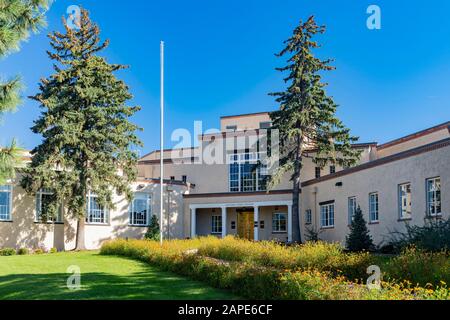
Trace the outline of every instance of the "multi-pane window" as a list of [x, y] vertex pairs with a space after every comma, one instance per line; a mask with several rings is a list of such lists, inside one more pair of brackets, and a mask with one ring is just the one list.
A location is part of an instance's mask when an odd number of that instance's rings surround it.
[[320, 178], [321, 174], [321, 169], [320, 167], [316, 167], [315, 170], [315, 178]]
[[334, 227], [334, 203], [329, 203], [331, 204], [325, 204], [320, 206], [321, 214], [321, 227], [324, 228]]
[[87, 223], [96, 224], [107, 224], [108, 222], [108, 212], [104, 207], [99, 204], [97, 197], [95, 194], [90, 193], [87, 198], [87, 212], [86, 221]]
[[62, 206], [57, 206], [56, 212], [52, 213], [50, 208], [52, 204], [54, 195], [53, 191], [48, 189], [41, 189], [36, 195], [36, 222], [62, 222]]
[[409, 183], [405, 183], [407, 184], [403, 184], [399, 185], [398, 195], [399, 197], [399, 215], [400, 219], [407, 219], [411, 218], [412, 211], [411, 208], [411, 184]]
[[220, 215], [214, 215], [212, 216], [211, 225], [211, 233], [214, 234], [221, 234], [222, 232], [222, 216]]
[[427, 179], [426, 181], [427, 199], [427, 214], [430, 216], [440, 215], [441, 213], [441, 182], [440, 177], [436, 177], [436, 178]]
[[267, 182], [269, 177], [267, 171], [267, 167], [259, 162], [260, 157], [259, 153], [243, 153], [239, 154], [234, 154], [229, 156], [230, 163], [229, 168], [229, 188], [230, 192], [242, 192], [261, 191], [265, 191], [267, 187]]
[[336, 167], [333, 165], [329, 167], [330, 173], [330, 174], [334, 174], [336, 171]]
[[371, 193], [369, 196], [369, 214], [370, 222], [378, 222], [379, 220], [379, 204], [378, 193]]
[[260, 129], [270, 129], [272, 126], [272, 122], [268, 121], [269, 122], [261, 122], [260, 125]]
[[149, 223], [149, 219], [151, 212], [151, 199], [149, 194], [145, 193], [135, 193], [134, 198], [130, 205], [129, 212], [129, 224], [136, 226], [147, 226]]
[[311, 209], [307, 209], [305, 212], [305, 224], [312, 224], [312, 213]]
[[2, 185], [4, 186], [0, 186], [0, 221], [10, 221], [11, 219], [11, 212], [12, 192], [12, 186], [6, 185]]
[[349, 197], [348, 200], [348, 223], [350, 226], [354, 218], [357, 208], [356, 197]]
[[285, 213], [274, 213], [272, 219], [272, 231], [275, 232], [286, 232], [287, 230], [287, 214]]

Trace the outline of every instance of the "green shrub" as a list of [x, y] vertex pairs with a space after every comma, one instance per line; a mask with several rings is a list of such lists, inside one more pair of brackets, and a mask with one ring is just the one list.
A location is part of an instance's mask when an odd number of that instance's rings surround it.
[[362, 213], [362, 211], [359, 206], [358, 206], [351, 223], [350, 228], [350, 232], [346, 239], [346, 246], [348, 250], [353, 252], [368, 251], [374, 249], [374, 245], [368, 229], [367, 224]]
[[58, 249], [54, 247], [52, 247], [49, 251], [49, 253], [53, 254], [58, 252]]
[[311, 227], [307, 227], [306, 230], [306, 234], [305, 234], [307, 241], [314, 242], [319, 242], [320, 240], [320, 234], [322, 230], [318, 230], [318, 231]]
[[145, 235], [145, 239], [150, 240], [160, 241], [160, 228], [158, 219], [156, 215], [152, 215], [150, 224], [147, 231]]
[[0, 256], [12, 256], [16, 254], [16, 250], [12, 248], [3, 248], [5, 249], [0, 249]]
[[18, 255], [27, 255], [29, 254], [29, 250], [26, 248], [19, 248], [17, 252]]
[[37, 248], [39, 249], [35, 249], [34, 252], [34, 254], [41, 255], [39, 254], [44, 254], [45, 253], [43, 249]]
[[398, 252], [407, 247], [412, 246], [425, 250], [434, 252], [439, 251], [446, 250], [450, 251], [450, 220], [442, 220], [430, 220], [423, 226], [412, 225], [406, 224], [406, 232], [401, 232], [395, 231], [390, 234], [389, 244], [393, 246]]

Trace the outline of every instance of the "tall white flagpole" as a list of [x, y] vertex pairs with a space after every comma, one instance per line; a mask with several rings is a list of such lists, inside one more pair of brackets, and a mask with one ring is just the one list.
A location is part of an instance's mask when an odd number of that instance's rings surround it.
[[164, 218], [163, 220], [164, 199], [163, 194], [164, 196], [164, 43], [162, 40], [160, 44], [161, 68], [161, 78], [160, 107], [161, 107], [160, 132], [160, 244], [163, 245], [163, 226]]

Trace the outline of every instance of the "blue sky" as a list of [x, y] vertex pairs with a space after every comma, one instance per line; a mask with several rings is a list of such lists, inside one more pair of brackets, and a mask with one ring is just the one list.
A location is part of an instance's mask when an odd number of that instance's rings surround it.
[[[442, 0], [417, 1], [387, 0], [288, 0], [269, 1], [265, 0], [223, 0], [159, 1], [87, 0], [80, 1], [56, 0], [48, 14], [48, 27], [22, 45], [22, 50], [0, 61], [0, 74], [4, 76], [21, 75], [26, 88], [24, 96], [36, 93], [39, 78], [52, 74], [51, 62], [44, 51], [49, 47], [46, 34], [51, 31], [61, 29], [61, 19], [69, 5], [78, 4], [90, 10], [92, 19], [100, 25], [102, 37], [110, 39], [111, 45], [104, 54], [110, 62], [126, 64], [131, 68], [118, 74], [129, 85], [134, 96], [132, 104], [142, 105], [143, 109], [133, 120], [145, 129], [140, 135], [145, 144], [144, 153], [159, 147], [159, 40], [166, 42], [166, 146], [171, 147], [170, 134], [176, 127], [193, 130], [194, 120], [202, 120], [204, 129], [218, 128], [219, 116], [273, 110], [278, 107], [266, 93], [284, 88], [281, 76], [273, 68], [284, 65], [284, 61], [274, 56], [300, 20], [314, 14], [318, 22], [327, 26], [327, 33], [319, 38], [323, 46], [317, 53], [321, 58], [334, 57], [337, 70], [327, 75], [328, 91], [339, 105], [338, 115], [362, 142], [374, 141], [383, 142], [450, 120], [450, 1]], [[0, 127], [0, 146], [15, 136], [23, 147], [32, 148], [40, 142], [40, 137], [28, 130], [40, 113], [37, 103], [26, 100], [17, 112], [5, 116]], [[368, 30], [366, 26], [366, 9], [372, 3], [382, 8], [382, 30]]]

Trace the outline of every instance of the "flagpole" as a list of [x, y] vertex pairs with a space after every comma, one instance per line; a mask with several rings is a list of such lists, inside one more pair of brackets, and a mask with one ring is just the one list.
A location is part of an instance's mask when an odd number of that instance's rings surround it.
[[164, 196], [164, 43], [165, 42], [161, 41], [160, 46], [161, 71], [161, 79], [160, 106], [161, 110], [160, 129], [161, 127], [160, 136], [160, 244], [163, 245], [163, 224], [164, 218], [163, 220], [164, 199], [163, 194]]

